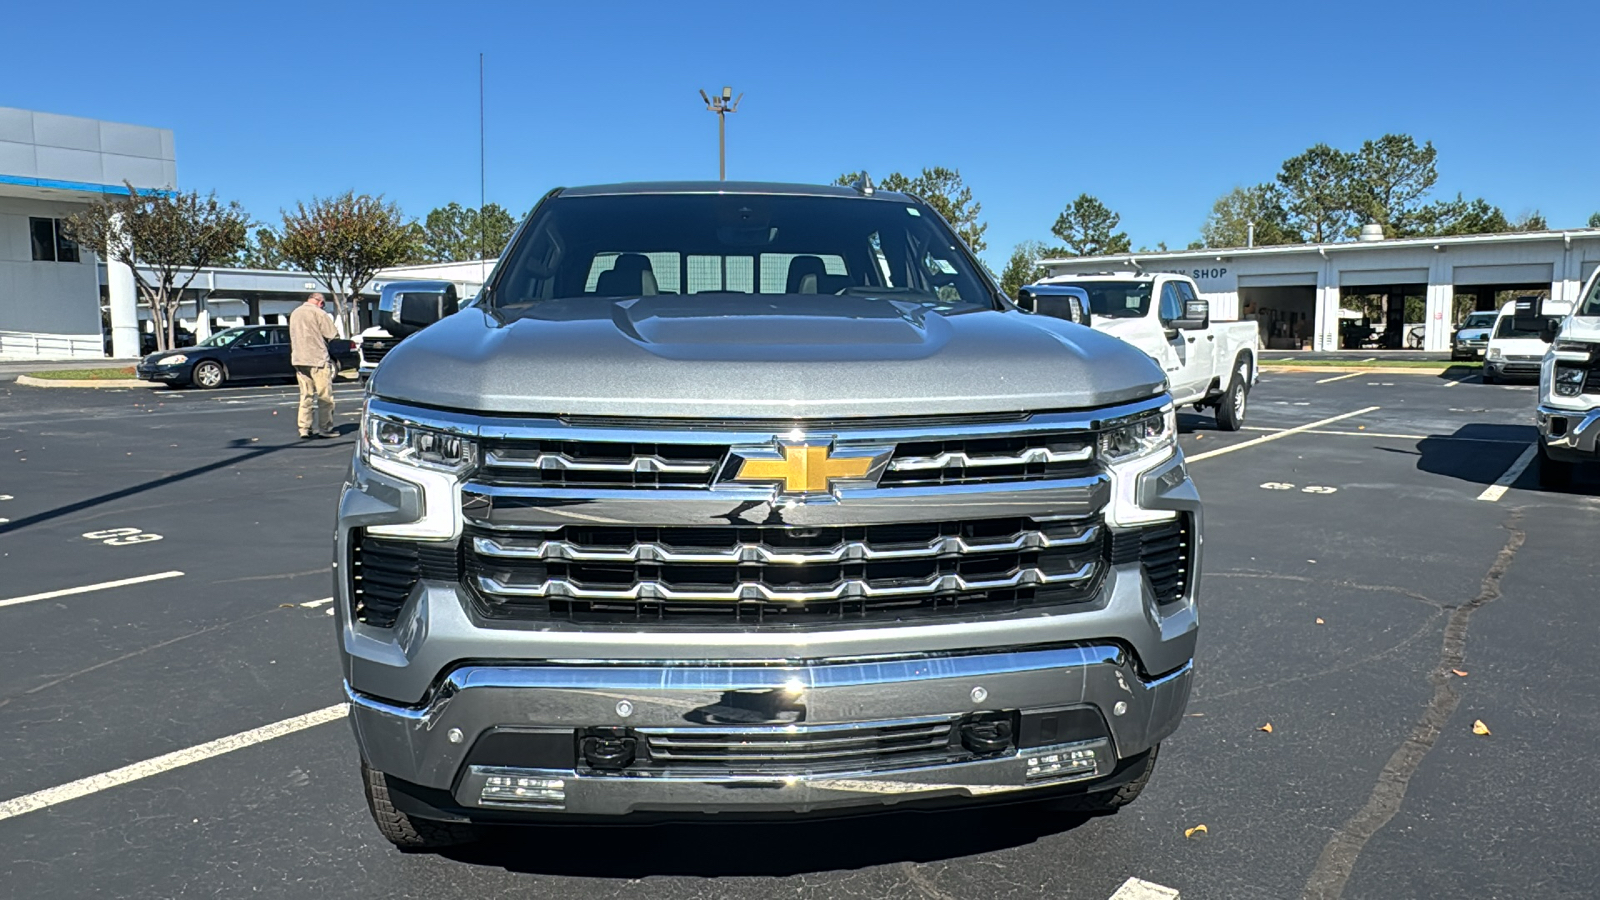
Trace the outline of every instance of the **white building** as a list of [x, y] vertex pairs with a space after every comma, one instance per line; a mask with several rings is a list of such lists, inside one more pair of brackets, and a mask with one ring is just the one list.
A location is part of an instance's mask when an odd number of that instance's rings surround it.
[[1179, 251], [1040, 260], [1052, 276], [1102, 271], [1178, 272], [1193, 276], [1218, 319], [1258, 318], [1271, 348], [1341, 350], [1341, 323], [1361, 314], [1352, 310], [1354, 298], [1382, 298], [1376, 329], [1391, 336], [1396, 348], [1405, 347], [1407, 332], [1421, 332], [1421, 350], [1447, 350], [1460, 308], [1489, 309], [1512, 294], [1545, 292], [1551, 300], [1574, 301], [1585, 279], [1600, 265], [1600, 229], [1359, 241], [1341, 243]]
[[103, 357], [107, 333], [120, 330], [123, 355], [134, 355], [137, 344], [131, 273], [121, 266], [123, 291], [117, 291], [110, 323], [102, 320], [96, 255], [64, 238], [59, 222], [107, 194], [127, 194], [126, 182], [140, 189], [173, 190], [177, 181], [173, 133], [169, 130], [0, 107], [0, 356]]

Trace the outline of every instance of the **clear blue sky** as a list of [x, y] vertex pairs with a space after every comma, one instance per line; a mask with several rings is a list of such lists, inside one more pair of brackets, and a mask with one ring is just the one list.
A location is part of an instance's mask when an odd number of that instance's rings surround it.
[[1600, 72], [1591, 61], [1600, 3], [1487, 3], [1077, 3], [593, 3], [180, 3], [79, 0], [69, 4], [11, 4], [0, 62], [0, 104], [164, 127], [175, 130], [180, 186], [240, 200], [257, 219], [273, 221], [294, 200], [352, 189], [384, 194], [414, 217], [451, 200], [473, 205], [478, 197], [477, 53], [487, 53], [488, 197], [520, 214], [553, 185], [716, 176], [716, 123], [695, 92], [730, 84], [747, 96], [729, 123], [729, 177], [816, 182], [862, 166], [877, 174], [936, 165], [958, 167], [984, 207], [990, 262], [998, 267], [1017, 240], [1044, 238], [1064, 203], [1084, 191], [1120, 212], [1134, 244], [1182, 246], [1195, 237], [1213, 199], [1235, 186], [1270, 179], [1283, 159], [1318, 141], [1349, 149], [1387, 131], [1409, 132], [1439, 148], [1439, 195], [1483, 195], [1512, 215], [1538, 208], [1554, 227], [1581, 226], [1600, 205]]

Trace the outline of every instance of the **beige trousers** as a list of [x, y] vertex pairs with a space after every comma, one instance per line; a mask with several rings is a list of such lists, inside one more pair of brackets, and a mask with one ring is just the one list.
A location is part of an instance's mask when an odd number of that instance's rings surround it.
[[332, 382], [333, 370], [331, 366], [294, 366], [299, 390], [298, 427], [301, 435], [309, 434], [314, 430], [330, 434], [334, 427], [334, 400], [332, 392]]

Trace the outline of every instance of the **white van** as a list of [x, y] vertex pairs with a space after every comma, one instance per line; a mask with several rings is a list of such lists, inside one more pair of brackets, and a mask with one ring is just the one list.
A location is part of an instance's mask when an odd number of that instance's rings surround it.
[[[1503, 304], [1489, 337], [1482, 376], [1483, 383], [1491, 384], [1508, 376], [1528, 376], [1534, 378], [1539, 376], [1542, 362], [1551, 345], [1542, 338], [1540, 330], [1518, 330], [1515, 315], [1518, 303], [1539, 303], [1538, 298], [1526, 297]], [[1551, 307], [1567, 305], [1547, 301], [1544, 305], [1545, 315], [1556, 315], [1557, 311]]]

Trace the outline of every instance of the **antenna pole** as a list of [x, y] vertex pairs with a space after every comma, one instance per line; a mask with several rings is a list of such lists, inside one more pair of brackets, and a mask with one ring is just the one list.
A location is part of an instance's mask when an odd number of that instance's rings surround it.
[[479, 214], [480, 248], [480, 283], [485, 277], [487, 250], [485, 209], [486, 205], [486, 155], [484, 103], [484, 55], [481, 51], [479, 55], [480, 133], [480, 201]]
[[706, 105], [707, 109], [717, 114], [719, 123], [719, 180], [726, 181], [726, 115], [737, 111], [738, 104], [742, 98], [742, 94], [735, 98], [731, 87], [725, 86], [719, 95], [708, 96], [703, 89], [699, 92]]

